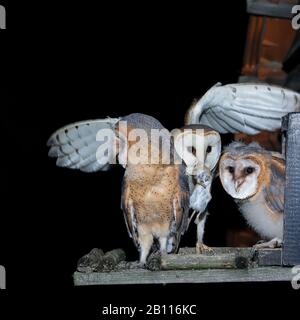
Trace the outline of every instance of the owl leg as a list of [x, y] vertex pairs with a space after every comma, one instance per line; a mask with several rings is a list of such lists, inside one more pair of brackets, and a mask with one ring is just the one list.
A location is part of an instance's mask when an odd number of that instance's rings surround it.
[[209, 247], [207, 246], [203, 243], [204, 232], [205, 224], [208, 213], [209, 212], [205, 211], [197, 216], [195, 222], [197, 225], [197, 235], [196, 252], [199, 254], [210, 252], [214, 251]]
[[253, 247], [257, 249], [270, 248], [279, 248], [281, 247], [283, 242], [282, 239], [276, 237], [271, 240], [267, 242], [258, 243], [253, 246]]
[[160, 248], [160, 252], [162, 255], [167, 253], [167, 246], [168, 240], [167, 242], [167, 237], [161, 237], [159, 238]]
[[139, 233], [140, 255], [140, 265], [145, 265], [146, 261], [153, 243], [153, 235], [150, 233], [145, 233], [141, 232], [143, 233]]

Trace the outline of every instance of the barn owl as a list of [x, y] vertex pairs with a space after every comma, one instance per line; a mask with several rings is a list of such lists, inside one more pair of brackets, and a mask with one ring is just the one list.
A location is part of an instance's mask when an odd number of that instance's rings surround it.
[[[186, 113], [185, 120], [186, 125], [196, 124], [210, 129], [210, 132], [218, 136], [218, 132], [222, 134], [231, 133], [244, 133], [250, 135], [258, 134], [261, 130], [274, 131], [281, 127], [281, 118], [290, 112], [300, 111], [300, 94], [277, 86], [273, 86], [266, 84], [249, 84], [251, 83], [222, 85], [218, 83], [210, 89], [197, 101], [193, 103]], [[196, 221], [198, 223], [197, 232], [197, 248], [207, 248], [203, 244], [203, 238], [206, 215], [206, 207], [211, 197], [210, 194], [211, 182], [207, 185], [203, 184], [199, 184], [199, 179], [193, 179], [194, 185], [197, 186], [191, 194], [191, 199], [190, 204], [192, 208], [201, 213]], [[215, 176], [215, 170], [210, 167], [205, 166], [198, 161], [197, 166], [206, 170], [198, 170], [196, 177], [205, 176], [210, 182]], [[221, 152], [221, 140], [218, 141], [219, 146], [215, 156], [219, 159]]]
[[[214, 171], [218, 162], [221, 152], [221, 138], [218, 132], [205, 125], [193, 125], [186, 125], [174, 134], [174, 145], [176, 150], [187, 166], [186, 172], [189, 178], [189, 187], [191, 195], [190, 200], [190, 206], [194, 211], [189, 221], [191, 221], [194, 213], [198, 213], [195, 222], [197, 225], [197, 236], [196, 249], [197, 253], [202, 253], [212, 250], [203, 243], [204, 230], [207, 214], [208, 216], [207, 206], [211, 198], [211, 188]], [[180, 150], [180, 146], [184, 146], [184, 150]]]
[[220, 160], [219, 169], [221, 182], [226, 192], [232, 196], [238, 205], [241, 212], [249, 224], [259, 235], [265, 239], [270, 240], [269, 242], [257, 244], [256, 247], [276, 247], [282, 245], [283, 229], [284, 192], [285, 182], [285, 161], [277, 155], [272, 154], [272, 152], [267, 151], [254, 142], [248, 145], [238, 142], [234, 142], [225, 148], [224, 153]]
[[[175, 163], [175, 156], [170, 156], [170, 162], [166, 164], [161, 161], [165, 156], [166, 160], [174, 150], [173, 142], [169, 131], [163, 127], [161, 123], [153, 117], [136, 113], [120, 118], [111, 118], [100, 120], [94, 120], [74, 123], [60, 129], [53, 134], [48, 141], [49, 151], [49, 156], [57, 158], [56, 165], [88, 172], [107, 170], [115, 155], [125, 168], [122, 191], [121, 207], [123, 211], [128, 232], [140, 254], [139, 262], [143, 267], [156, 239], [159, 244], [161, 254], [177, 251], [182, 233], [186, 231], [188, 223], [189, 201], [189, 186], [184, 163]], [[134, 136], [138, 134], [140, 138], [143, 133], [147, 134], [142, 146], [149, 144], [143, 152], [136, 150], [129, 156], [128, 152], [134, 150], [138, 143]], [[160, 147], [160, 140], [153, 141], [152, 130], [159, 130], [167, 146]], [[146, 153], [151, 149], [157, 157], [157, 162], [149, 160], [150, 153]], [[100, 136], [103, 129], [106, 134], [106, 139]], [[108, 150], [103, 151], [108, 145]]]

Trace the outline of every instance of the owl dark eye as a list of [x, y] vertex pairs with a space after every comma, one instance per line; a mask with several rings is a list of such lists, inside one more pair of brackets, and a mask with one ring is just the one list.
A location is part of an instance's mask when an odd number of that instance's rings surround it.
[[228, 170], [230, 173], [234, 173], [234, 167], [230, 166], [229, 165]]
[[245, 169], [245, 173], [248, 174], [250, 174], [254, 172], [255, 169], [252, 167], [248, 167]]
[[212, 151], [212, 147], [210, 146], [208, 146], [206, 150], [207, 153], [210, 153]]
[[196, 149], [192, 146], [193, 147], [189, 147], [187, 148], [189, 152], [193, 154], [194, 155], [196, 155]]

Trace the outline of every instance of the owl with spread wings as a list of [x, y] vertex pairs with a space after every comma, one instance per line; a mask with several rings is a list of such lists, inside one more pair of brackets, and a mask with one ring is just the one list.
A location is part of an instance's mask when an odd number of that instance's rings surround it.
[[[188, 178], [185, 172], [185, 166], [180, 163], [175, 164], [173, 141], [169, 131], [164, 128], [160, 122], [153, 117], [138, 113], [134, 113], [119, 119], [94, 120], [75, 123], [60, 129], [51, 136], [48, 142], [49, 149], [49, 156], [57, 158], [56, 165], [73, 169], [78, 169], [85, 172], [94, 172], [100, 170], [106, 170], [113, 161], [114, 156], [118, 156], [118, 162], [126, 168], [123, 181], [121, 205], [129, 234], [140, 253], [140, 266], [144, 265], [155, 241], [159, 242], [159, 247], [162, 254], [176, 251], [182, 234], [186, 231], [188, 224], [189, 202], [189, 191]], [[164, 142], [166, 142], [166, 146], [160, 148], [160, 140], [155, 141], [151, 134], [153, 130], [159, 130]], [[134, 136], [145, 134], [145, 139], [142, 143], [143, 150], [137, 148], [137, 141]], [[156, 162], [148, 157], [156, 154]]]

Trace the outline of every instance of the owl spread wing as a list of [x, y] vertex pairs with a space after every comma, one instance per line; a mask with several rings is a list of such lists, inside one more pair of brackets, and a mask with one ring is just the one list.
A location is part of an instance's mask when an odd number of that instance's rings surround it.
[[282, 214], [284, 210], [284, 200], [285, 178], [285, 164], [284, 160], [279, 158], [273, 157], [272, 159], [270, 168], [271, 172], [271, 180], [269, 186], [265, 187], [264, 194], [266, 201], [267, 206], [269, 207], [271, 211], [277, 213]]
[[176, 223], [176, 230], [182, 235], [187, 231], [188, 227], [188, 217], [190, 206], [189, 207], [190, 194], [189, 185], [189, 181], [186, 175], [184, 168], [181, 166], [179, 169], [179, 189], [180, 199], [179, 203], [181, 211], [181, 216], [179, 220], [180, 221]]
[[[73, 169], [78, 169], [85, 172], [94, 172], [100, 170], [107, 170], [109, 166], [109, 163], [116, 154], [116, 144], [117, 138], [114, 129], [119, 119], [115, 118], [109, 118], [105, 119], [84, 121], [71, 124], [64, 127], [53, 133], [46, 144], [50, 147], [49, 156], [57, 158], [56, 164], [61, 167], [65, 167]], [[109, 160], [105, 155], [104, 148], [106, 148], [109, 147]]]
[[273, 86], [265, 84], [234, 84], [222, 85], [219, 83], [213, 87], [197, 102], [193, 104], [187, 112], [185, 120], [186, 124], [198, 123], [209, 126], [221, 133], [234, 133], [241, 132], [251, 135], [258, 134], [261, 130], [272, 131], [281, 128], [281, 118], [289, 112], [293, 112], [300, 111], [300, 94], [277, 86]]

